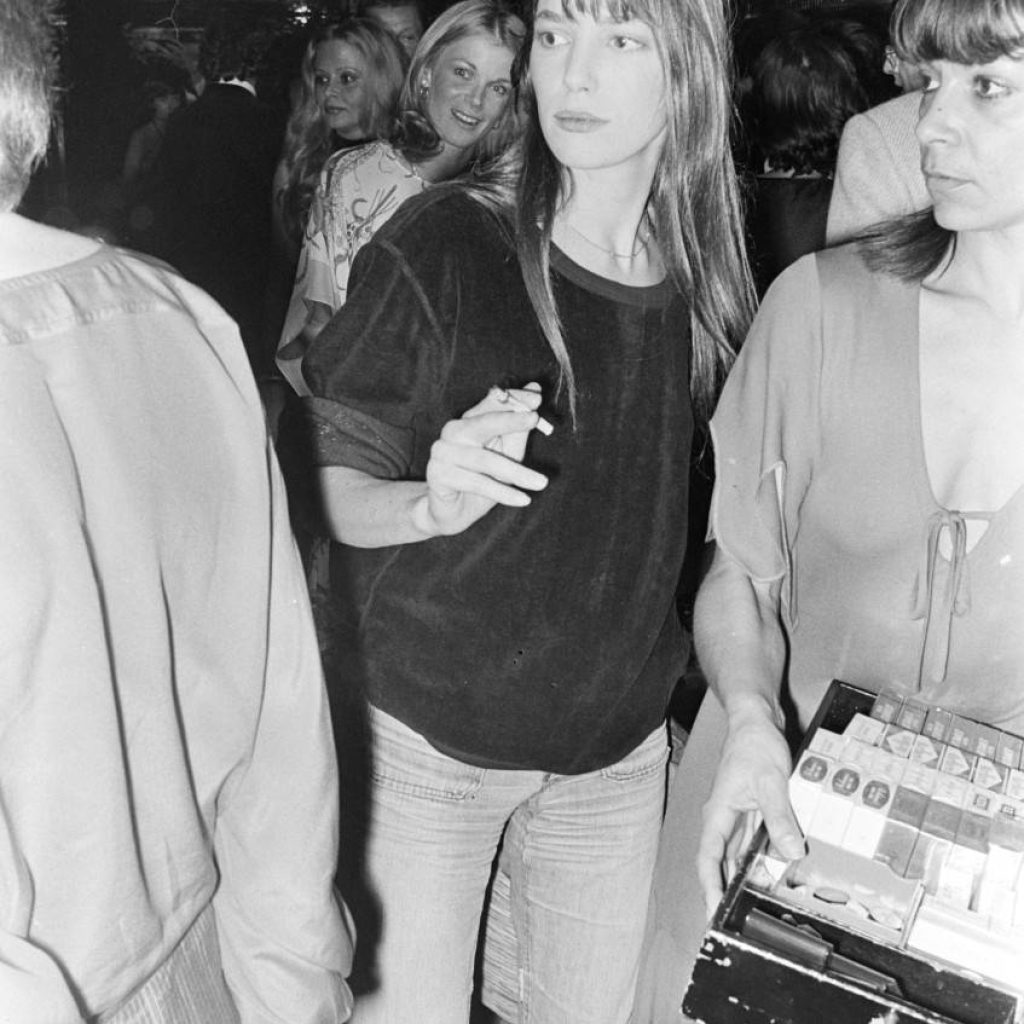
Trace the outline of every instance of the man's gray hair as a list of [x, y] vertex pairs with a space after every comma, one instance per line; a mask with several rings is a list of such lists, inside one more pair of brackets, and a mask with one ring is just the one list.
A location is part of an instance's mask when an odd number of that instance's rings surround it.
[[53, 90], [56, 75], [55, 32], [55, 0], [0, 0], [0, 212], [9, 211], [17, 205], [26, 190], [32, 171], [46, 153], [50, 132]]

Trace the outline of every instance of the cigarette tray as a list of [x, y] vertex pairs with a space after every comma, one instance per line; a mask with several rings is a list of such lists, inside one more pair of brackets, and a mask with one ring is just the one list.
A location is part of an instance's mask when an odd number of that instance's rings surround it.
[[[807, 856], [791, 863], [775, 857], [763, 826], [748, 849], [706, 931], [682, 1007], [687, 1019], [705, 1024], [1019, 1024], [1024, 1020], [1024, 783], [1020, 738], [914, 700], [833, 681], [794, 759], [789, 795], [807, 841]], [[1023, 892], [1017, 909], [1017, 876]]]

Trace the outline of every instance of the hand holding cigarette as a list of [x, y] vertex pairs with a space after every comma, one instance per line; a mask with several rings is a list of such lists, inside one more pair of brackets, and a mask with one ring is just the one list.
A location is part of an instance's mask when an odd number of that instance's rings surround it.
[[[522, 400], [514, 391], [502, 388], [493, 388], [492, 390], [498, 402], [510, 404], [521, 410], [533, 411], [535, 407]], [[542, 417], [538, 417], [536, 428], [546, 436], [550, 436], [554, 429], [551, 423]], [[540, 394], [540, 386], [535, 384], [527, 384], [523, 390], [533, 393]]]
[[448, 422], [432, 447], [426, 473], [428, 488], [428, 512], [432, 527], [438, 534], [449, 535], [461, 532], [481, 518], [497, 504], [513, 507], [524, 507], [530, 504], [530, 491], [539, 491], [548, 485], [547, 477], [522, 464], [531, 430], [536, 429], [549, 436], [554, 427], [536, 411], [542, 399], [539, 383], [531, 382], [523, 387], [511, 389], [492, 387], [482, 400], [457, 419]]

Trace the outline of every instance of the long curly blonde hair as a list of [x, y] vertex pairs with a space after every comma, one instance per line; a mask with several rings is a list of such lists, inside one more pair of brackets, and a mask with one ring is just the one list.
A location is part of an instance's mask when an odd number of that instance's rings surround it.
[[324, 26], [314, 33], [305, 50], [301, 65], [300, 92], [287, 122], [282, 157], [285, 167], [286, 181], [281, 201], [282, 219], [289, 236], [298, 239], [302, 232], [319, 175], [327, 159], [338, 146], [338, 141], [324, 118], [316, 97], [314, 71], [317, 48], [324, 42], [340, 40], [356, 48], [367, 61], [370, 80], [367, 92], [369, 104], [366, 132], [366, 139], [387, 138], [392, 132], [407, 62], [406, 55], [390, 32], [368, 17], [355, 16]]

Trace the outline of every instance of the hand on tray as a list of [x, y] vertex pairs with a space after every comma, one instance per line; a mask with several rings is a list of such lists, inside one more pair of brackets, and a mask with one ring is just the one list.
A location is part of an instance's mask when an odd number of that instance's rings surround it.
[[732, 717], [711, 795], [704, 807], [702, 836], [697, 858], [698, 874], [710, 916], [721, 899], [725, 884], [732, 875], [763, 818], [772, 844], [782, 858], [793, 860], [803, 857], [805, 850], [804, 840], [789, 802], [788, 781], [791, 769], [790, 753], [782, 733], [767, 715], [749, 714]]

